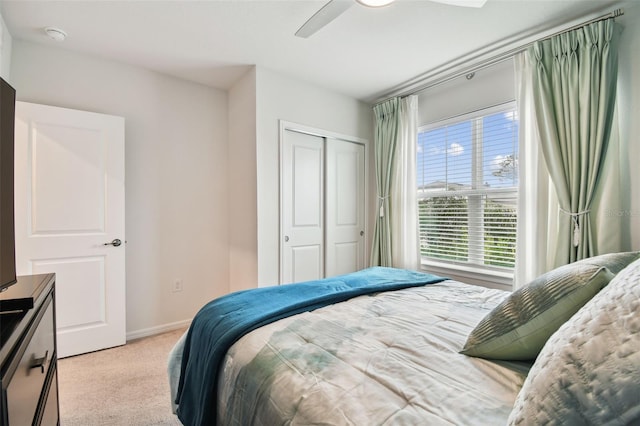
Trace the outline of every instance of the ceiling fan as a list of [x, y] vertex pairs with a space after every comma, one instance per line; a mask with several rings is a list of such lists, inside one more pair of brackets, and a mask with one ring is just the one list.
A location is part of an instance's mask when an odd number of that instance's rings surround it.
[[[356, 3], [369, 7], [382, 7], [391, 4], [394, 0], [330, 0], [308, 20], [299, 28], [295, 35], [302, 38], [308, 38], [332, 21]], [[429, 1], [458, 6], [479, 8], [483, 6], [487, 0], [429, 0]]]

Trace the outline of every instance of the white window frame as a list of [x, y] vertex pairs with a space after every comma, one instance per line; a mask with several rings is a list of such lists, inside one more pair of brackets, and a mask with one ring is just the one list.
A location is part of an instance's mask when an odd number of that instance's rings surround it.
[[[484, 249], [476, 244], [473, 250], [469, 250], [469, 262], [442, 261], [431, 258], [421, 257], [420, 263], [423, 270], [449, 277], [460, 281], [483, 285], [484, 286], [508, 290], [512, 290], [514, 273], [513, 269], [491, 267], [482, 263], [482, 253]], [[474, 146], [472, 161], [473, 175], [472, 189], [457, 191], [455, 195], [468, 196], [468, 210], [483, 208], [480, 203], [471, 203], [472, 196], [506, 191], [502, 188], [476, 190], [477, 181], [482, 183], [483, 171], [482, 158], [482, 144], [477, 146], [476, 142], [482, 133], [482, 121], [478, 118], [505, 112], [517, 111], [516, 102], [512, 101], [452, 117], [422, 126], [418, 128], [418, 134], [450, 125], [468, 121], [477, 120], [472, 128], [472, 139]], [[429, 197], [450, 196], [452, 192], [443, 190], [439, 192], [435, 191], [431, 193]], [[469, 247], [472, 248], [472, 241], [483, 241], [484, 237], [471, 239], [472, 227], [469, 226]], [[482, 233], [483, 223], [477, 227], [473, 227], [473, 234]], [[481, 218], [480, 213], [469, 217]], [[509, 194], [513, 192], [512, 188], [508, 190]]]

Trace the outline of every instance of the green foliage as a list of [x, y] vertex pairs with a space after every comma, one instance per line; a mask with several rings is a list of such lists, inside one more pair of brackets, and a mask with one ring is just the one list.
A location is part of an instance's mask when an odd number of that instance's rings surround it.
[[468, 209], [466, 197], [455, 196], [437, 197], [419, 200], [419, 222], [421, 255], [434, 258], [455, 261], [467, 261], [468, 255]]
[[[433, 197], [419, 200], [419, 207], [420, 251], [422, 256], [441, 260], [463, 262], [469, 262], [469, 210], [467, 196], [454, 196], [444, 197]], [[500, 267], [513, 268], [515, 261], [515, 229], [517, 221], [515, 208], [485, 198], [483, 205], [483, 243], [481, 264]]]
[[[485, 223], [484, 228], [484, 261], [486, 265], [513, 268], [515, 264], [515, 234], [517, 219], [515, 209], [493, 201], [488, 199], [485, 203], [484, 210]], [[510, 231], [514, 237], [507, 237], [504, 235], [505, 231]]]

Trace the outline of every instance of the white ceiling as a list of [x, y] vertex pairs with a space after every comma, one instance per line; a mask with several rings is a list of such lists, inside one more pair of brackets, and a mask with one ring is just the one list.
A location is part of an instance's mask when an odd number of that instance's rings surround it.
[[[126, 1], [58, 1], [2, 0], [0, 10], [12, 37], [111, 59], [227, 90], [253, 64], [360, 99], [371, 101], [396, 86], [445, 63], [521, 33], [545, 29], [610, 6], [618, 0], [490, 0], [480, 9], [450, 6], [423, 0], [400, 0], [388, 7], [376, 9], [355, 5], [309, 39], [294, 37], [296, 30], [327, 1], [323, 0], [244, 0], [158, 1], [148, 0]], [[65, 42], [49, 40], [42, 29], [47, 26], [59, 27], [69, 34]]]

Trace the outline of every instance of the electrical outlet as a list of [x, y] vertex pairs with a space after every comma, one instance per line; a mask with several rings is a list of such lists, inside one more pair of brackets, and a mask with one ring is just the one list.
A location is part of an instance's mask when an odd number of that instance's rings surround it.
[[177, 279], [173, 282], [172, 291], [175, 292], [179, 292], [183, 291], [183, 283], [182, 279]]

